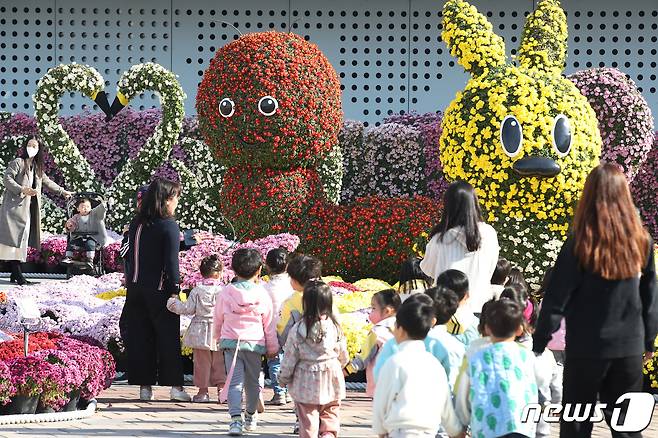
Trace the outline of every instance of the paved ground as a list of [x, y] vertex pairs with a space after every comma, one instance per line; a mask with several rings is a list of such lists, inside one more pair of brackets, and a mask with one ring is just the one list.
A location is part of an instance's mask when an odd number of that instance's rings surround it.
[[[137, 401], [138, 387], [118, 384], [104, 392], [99, 400], [97, 413], [89, 419], [72, 422], [46, 423], [23, 425], [0, 426], [0, 437], [167, 437], [204, 437], [225, 436], [228, 428], [228, 415], [226, 405], [208, 404], [174, 403], [168, 401], [168, 389], [160, 388], [155, 389], [156, 402], [141, 402]], [[341, 437], [372, 437], [370, 426], [371, 400], [364, 397], [362, 393], [350, 392], [341, 412], [342, 431]], [[294, 416], [290, 407], [271, 407], [262, 415], [258, 432], [250, 435], [266, 438], [272, 437], [291, 436]], [[647, 438], [658, 438], [658, 409], [656, 409], [652, 423], [642, 435]], [[592, 438], [611, 437], [606, 425], [596, 425]], [[0, 278], [0, 288], [9, 289], [10, 285], [4, 278]], [[553, 427], [553, 437], [558, 437], [557, 428]], [[271, 397], [271, 392], [266, 390], [265, 398]], [[37, 279], [36, 281], [58, 281], [50, 279]], [[190, 387], [188, 391], [195, 390]]]
[[[135, 399], [139, 388], [125, 385], [116, 385], [104, 393], [99, 402], [99, 411], [91, 418], [75, 422], [49, 423], [26, 425], [0, 426], [0, 437], [168, 437], [203, 437], [226, 436], [228, 417], [226, 405], [208, 404], [174, 403], [167, 401], [168, 391], [162, 387], [155, 390], [156, 402], [139, 402]], [[365, 398], [359, 393], [349, 393], [342, 410], [342, 437], [364, 437], [373, 436], [370, 430], [370, 400]], [[294, 416], [289, 407], [269, 408], [262, 416], [259, 430], [251, 436], [270, 437], [292, 436], [291, 432]], [[651, 427], [644, 432], [644, 436], [650, 438], [658, 438], [658, 414], [655, 414]], [[592, 436], [598, 438], [611, 436], [605, 426], [597, 426]], [[266, 397], [271, 396], [271, 392], [267, 391]], [[552, 436], [557, 437], [557, 429]]]

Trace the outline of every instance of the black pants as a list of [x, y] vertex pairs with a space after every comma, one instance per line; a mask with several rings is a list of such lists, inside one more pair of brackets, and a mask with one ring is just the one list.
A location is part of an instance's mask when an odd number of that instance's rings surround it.
[[130, 329], [125, 342], [127, 354], [127, 367], [129, 375], [129, 383], [135, 385], [183, 386], [183, 369], [181, 353], [180, 332], [180, 317], [166, 309], [166, 302], [169, 295], [160, 291], [139, 289], [128, 286], [126, 300], [124, 309], [125, 323]]
[[75, 238], [70, 241], [67, 247], [67, 251], [74, 251], [78, 249], [86, 251], [96, 251], [96, 241], [89, 237], [84, 237], [80, 236]]
[[[589, 403], [594, 404], [598, 402], [607, 404], [604, 414], [606, 422], [610, 426], [613, 408], [618, 397], [628, 392], [638, 392], [642, 391], [643, 376], [642, 371], [642, 356], [636, 356], [614, 359], [575, 358], [569, 355], [567, 350], [564, 367], [563, 384], [563, 403]], [[592, 432], [593, 424], [588, 422], [560, 422], [560, 438], [590, 437]], [[616, 438], [629, 437], [642, 437], [641, 433], [626, 433], [614, 432], [611, 427], [612, 436]], [[620, 422], [626, 416], [621, 413]]]

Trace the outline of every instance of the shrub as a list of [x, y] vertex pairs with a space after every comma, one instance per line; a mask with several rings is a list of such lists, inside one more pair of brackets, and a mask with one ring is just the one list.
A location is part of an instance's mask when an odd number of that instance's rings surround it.
[[434, 112], [419, 114], [412, 111], [411, 113], [391, 115], [384, 119], [384, 123], [395, 123], [416, 128], [420, 133], [420, 139], [422, 143], [422, 148], [424, 156], [424, 172], [427, 189], [427, 196], [437, 200], [441, 200], [448, 184], [443, 174], [443, 170], [440, 158], [439, 141], [442, 132], [441, 123], [443, 115], [441, 112], [434, 113]]

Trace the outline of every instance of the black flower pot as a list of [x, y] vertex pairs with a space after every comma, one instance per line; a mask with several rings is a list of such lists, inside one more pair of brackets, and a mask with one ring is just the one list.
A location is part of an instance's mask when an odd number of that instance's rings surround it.
[[81, 397], [80, 397], [78, 402], [77, 405], [77, 409], [80, 410], [85, 410], [88, 406], [90, 404], [90, 400], [87, 400]]
[[36, 412], [39, 400], [39, 396], [34, 396], [30, 397], [22, 395], [17, 395], [12, 397], [10, 402], [7, 406], [6, 414], [10, 415], [15, 414], [33, 414]]
[[41, 266], [39, 263], [31, 262], [26, 262], [21, 265], [21, 268], [22, 272], [27, 273], [37, 273], [41, 272]]
[[55, 413], [56, 411], [51, 407], [47, 407], [40, 404], [39, 404], [36, 410], [37, 415], [38, 414], [43, 413]]
[[82, 390], [78, 389], [77, 390], [71, 391], [69, 394], [70, 398], [66, 405], [65, 404], [62, 410], [62, 411], [67, 412], [69, 412], [77, 410], [78, 405], [80, 398], [81, 391]]
[[65, 274], [66, 272], [66, 267], [59, 265], [52, 265], [45, 263], [42, 266], [42, 272], [44, 272], [50, 274]]

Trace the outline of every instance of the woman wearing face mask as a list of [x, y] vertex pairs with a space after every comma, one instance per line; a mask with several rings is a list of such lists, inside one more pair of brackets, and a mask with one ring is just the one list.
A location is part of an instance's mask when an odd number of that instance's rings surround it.
[[28, 246], [40, 249], [40, 222], [41, 190], [44, 185], [49, 191], [69, 198], [72, 194], [52, 181], [44, 172], [43, 149], [35, 137], [29, 137], [19, 151], [19, 157], [11, 161], [5, 170], [3, 179], [4, 193], [0, 207], [0, 260], [10, 261], [11, 269], [10, 281], [23, 285], [30, 284], [23, 275], [21, 269], [21, 263], [26, 261]]

